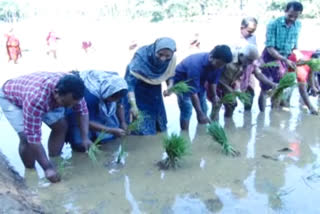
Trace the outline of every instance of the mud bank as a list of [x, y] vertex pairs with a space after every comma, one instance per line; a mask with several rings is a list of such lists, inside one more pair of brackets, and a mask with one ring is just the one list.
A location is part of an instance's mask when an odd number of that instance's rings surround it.
[[31, 214], [40, 213], [44, 213], [44, 212], [40, 205], [40, 202], [36, 200], [35, 196], [28, 190], [24, 182], [24, 179], [16, 172], [12, 168], [9, 164], [4, 155], [0, 152], [0, 213], [12, 214], [19, 213]]

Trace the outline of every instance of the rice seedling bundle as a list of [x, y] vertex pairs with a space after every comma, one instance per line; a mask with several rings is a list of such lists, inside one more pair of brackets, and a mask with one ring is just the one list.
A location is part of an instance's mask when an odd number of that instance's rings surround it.
[[175, 168], [180, 165], [178, 165], [180, 160], [185, 156], [189, 154], [190, 154], [190, 146], [189, 142], [182, 137], [175, 134], [170, 135], [172, 136], [166, 137], [163, 141], [163, 146], [167, 155], [167, 157], [165, 160], [161, 161], [158, 163], [159, 167], [163, 169]]
[[190, 92], [193, 88], [194, 87], [189, 86], [187, 83], [187, 81], [181, 81], [177, 83], [174, 86], [169, 89], [169, 92], [175, 93], [175, 94], [179, 95], [181, 94]]
[[286, 73], [281, 79], [276, 89], [275, 88], [271, 96], [271, 97], [273, 101], [280, 101], [283, 95], [283, 91], [284, 93], [285, 89], [290, 88], [296, 85], [296, 73], [294, 72], [288, 72], [290, 73]]
[[230, 145], [225, 132], [218, 122], [212, 122], [208, 127], [208, 133], [212, 136], [215, 141], [219, 143], [222, 147], [223, 151], [226, 155], [239, 156], [240, 154], [241, 153], [237, 151]]
[[309, 60], [304, 63], [306, 64], [310, 67], [312, 71], [320, 71], [320, 59], [316, 58], [313, 58]]
[[236, 102], [236, 97], [238, 97], [238, 98], [242, 103], [246, 105], [251, 104], [251, 95], [248, 93], [235, 91], [230, 93], [229, 93], [224, 96], [220, 101], [221, 104], [232, 104]]
[[277, 61], [272, 61], [261, 65], [260, 68], [270, 68], [279, 67], [279, 65]]

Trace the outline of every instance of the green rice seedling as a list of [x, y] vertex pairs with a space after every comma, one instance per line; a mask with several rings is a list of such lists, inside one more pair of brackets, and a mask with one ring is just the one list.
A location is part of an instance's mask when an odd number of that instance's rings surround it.
[[276, 89], [275, 88], [271, 95], [271, 98], [274, 103], [279, 103], [281, 100], [283, 96], [285, 89], [294, 87], [295, 85], [296, 87], [296, 73], [294, 72], [288, 72], [290, 73], [286, 73], [281, 79]]
[[57, 172], [61, 175], [59, 176], [64, 176], [65, 172], [65, 168], [71, 165], [70, 159], [59, 158], [57, 161]]
[[279, 65], [277, 61], [273, 61], [266, 63], [260, 66], [260, 68], [268, 68], [279, 67]]
[[194, 87], [189, 86], [187, 83], [187, 81], [181, 81], [177, 83], [174, 86], [169, 89], [169, 92], [175, 93], [175, 94], [179, 95], [181, 94], [190, 92], [193, 88]]
[[218, 122], [212, 122], [207, 128], [209, 135], [211, 135], [215, 141], [217, 141], [222, 147], [223, 151], [226, 155], [239, 156], [240, 154], [241, 153], [237, 151], [230, 145], [225, 132]]
[[211, 113], [211, 117], [213, 120], [217, 120], [219, 112], [220, 109], [222, 104], [224, 104], [233, 105], [236, 101], [237, 96], [239, 100], [245, 105], [250, 105], [251, 103], [251, 96], [249, 93], [234, 91], [235, 92], [228, 93], [222, 97], [218, 103], [212, 108], [214, 108]]
[[248, 105], [246, 104], [251, 104], [251, 95], [248, 93], [235, 91], [230, 93], [229, 93], [225, 95], [225, 96], [221, 98], [220, 103], [223, 104], [232, 104], [236, 102], [236, 98], [238, 97], [238, 98], [242, 103]]
[[126, 129], [130, 132], [138, 131], [140, 129], [141, 125], [144, 121], [147, 118], [145, 113], [141, 111], [139, 111], [138, 114], [137, 118], [128, 125], [128, 129]]
[[190, 154], [190, 146], [189, 142], [182, 137], [175, 134], [171, 134], [171, 136], [167, 137], [164, 138], [163, 142], [163, 146], [167, 155], [167, 157], [163, 160], [158, 162], [158, 165], [160, 169], [178, 168], [179, 164], [179, 163], [183, 157], [189, 154]]
[[90, 147], [88, 151], [88, 155], [91, 161], [95, 164], [98, 162], [97, 157], [97, 155], [101, 153], [102, 151], [100, 150], [100, 146], [99, 144], [103, 138], [104, 134], [104, 132], [101, 132], [99, 135]]
[[312, 71], [320, 71], [320, 59], [316, 58], [313, 58], [309, 60], [305, 63], [311, 68]]
[[125, 162], [125, 159], [128, 154], [123, 148], [123, 144], [122, 146], [120, 143], [119, 148], [116, 154], [116, 161], [114, 161], [118, 164], [123, 164], [124, 166]]

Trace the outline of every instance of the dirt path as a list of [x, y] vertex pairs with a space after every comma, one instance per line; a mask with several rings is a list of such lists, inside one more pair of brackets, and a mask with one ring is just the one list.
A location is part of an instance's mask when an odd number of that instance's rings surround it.
[[43, 209], [40, 207], [39, 202], [37, 202], [35, 198], [27, 188], [22, 177], [20, 176], [10, 167], [8, 162], [2, 153], [0, 153], [0, 213], [13, 214], [20, 213], [29, 214], [40, 213], [44, 213]]

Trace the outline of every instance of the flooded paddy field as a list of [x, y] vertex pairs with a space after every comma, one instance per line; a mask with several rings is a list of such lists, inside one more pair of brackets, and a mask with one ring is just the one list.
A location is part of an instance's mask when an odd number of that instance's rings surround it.
[[[209, 136], [205, 125], [197, 125], [194, 112], [188, 133], [180, 132], [179, 123], [179, 112], [175, 95], [165, 99], [168, 121], [168, 131], [154, 136], [130, 136], [102, 145], [103, 152], [98, 155], [98, 164], [92, 163], [87, 154], [73, 153], [68, 145], [64, 147], [62, 157], [69, 160], [70, 164], [66, 165], [60, 184], [50, 184], [44, 177], [43, 172], [38, 165], [36, 170], [25, 170], [18, 154], [18, 137], [2, 114], [0, 121], [0, 149], [17, 172], [23, 177], [32, 195], [40, 201], [45, 213], [159, 213], [163, 214], [182, 213], [320, 213], [319, 203], [320, 181], [320, 146], [319, 117], [311, 115], [303, 108], [296, 88], [293, 94], [290, 108], [271, 111], [269, 106], [264, 113], [260, 113], [257, 106], [257, 89], [252, 112], [243, 112], [243, 106], [239, 104], [232, 119], [222, 119], [223, 111], [220, 112], [220, 123], [224, 127], [230, 142], [241, 154], [239, 157], [230, 157], [222, 153], [221, 146]], [[99, 50], [87, 61], [76, 59], [76, 52], [71, 61], [67, 60], [68, 51], [55, 63], [44, 56], [39, 58], [32, 56], [35, 52], [25, 55], [20, 64], [16, 65], [1, 63], [1, 70], [6, 70], [1, 77], [1, 83], [10, 77], [38, 70], [67, 70], [77, 64], [76, 68], [88, 67], [93, 68], [97, 67], [122, 72], [132, 53], [123, 56], [121, 51], [128, 47], [122, 44], [118, 52], [108, 52], [98, 57]], [[162, 159], [164, 151], [162, 145], [163, 138], [170, 133], [179, 133], [191, 142], [191, 154], [185, 157], [179, 169], [162, 171], [155, 164]], [[308, 32], [320, 32], [319, 27], [305, 24], [308, 28], [302, 32], [302, 47], [308, 49], [320, 46], [314, 43], [316, 33], [309, 34]], [[209, 51], [214, 43], [222, 43], [225, 38], [218, 38], [213, 42], [209, 30], [201, 30], [203, 51]], [[114, 155], [120, 144], [125, 144], [125, 149], [128, 154], [123, 165], [113, 164]], [[177, 39], [178, 47], [186, 40], [183, 34], [185, 26], [178, 36], [177, 29], [169, 32]], [[50, 129], [43, 125], [43, 142], [46, 147]], [[262, 41], [264, 37], [264, 26], [259, 26], [257, 34]], [[191, 52], [184, 52], [181, 47], [179, 61]], [[318, 105], [318, 98], [310, 98], [313, 104]], [[202, 25], [197, 29], [212, 29]], [[155, 31], [158, 36], [166, 33], [160, 31]], [[234, 29], [239, 30], [237, 21]], [[192, 35], [190, 30], [186, 35]], [[110, 45], [111, 51], [115, 47]], [[154, 39], [148, 38], [148, 42]]]

